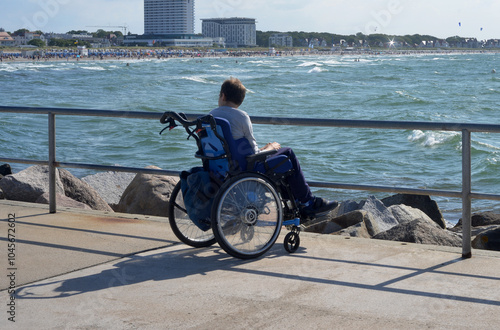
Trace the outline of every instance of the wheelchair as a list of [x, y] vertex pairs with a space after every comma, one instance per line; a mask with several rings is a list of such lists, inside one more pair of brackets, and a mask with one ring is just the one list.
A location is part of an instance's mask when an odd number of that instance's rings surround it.
[[[169, 203], [169, 222], [173, 232], [180, 241], [195, 248], [208, 247], [217, 242], [224, 251], [234, 257], [242, 259], [256, 258], [267, 252], [275, 243], [283, 226], [291, 231], [284, 238], [284, 249], [290, 253], [296, 252], [300, 245], [300, 230], [301, 214], [286, 179], [293, 171], [291, 163], [285, 155], [271, 157], [276, 151], [267, 151], [254, 154], [246, 138], [234, 140], [227, 120], [209, 115], [200, 117], [190, 122], [183, 113], [165, 112], [159, 122], [167, 125], [160, 133], [167, 129], [171, 130], [179, 125], [183, 126], [188, 135], [188, 139], [193, 138], [196, 142], [198, 150], [194, 156], [202, 160], [202, 167], [182, 172], [181, 179], [172, 192]], [[194, 193], [187, 188], [189, 181], [199, 183]]]

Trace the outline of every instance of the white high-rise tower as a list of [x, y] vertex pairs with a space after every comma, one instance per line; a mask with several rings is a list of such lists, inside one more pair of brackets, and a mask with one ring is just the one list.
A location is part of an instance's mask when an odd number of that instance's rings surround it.
[[144, 0], [144, 34], [154, 34], [158, 35], [173, 34], [194, 34], [195, 27], [194, 14], [194, 4], [195, 0]]

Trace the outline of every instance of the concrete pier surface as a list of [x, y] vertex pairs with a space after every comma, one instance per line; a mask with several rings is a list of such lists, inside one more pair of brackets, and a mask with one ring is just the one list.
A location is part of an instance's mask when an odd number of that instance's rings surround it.
[[474, 250], [472, 259], [461, 259], [461, 249], [302, 233], [301, 246], [295, 254], [287, 254], [282, 245], [285, 229], [272, 249], [261, 258], [247, 261], [232, 258], [216, 245], [210, 248], [196, 249], [180, 243], [171, 232], [167, 219], [163, 218], [63, 209], [54, 214], [48, 214], [48, 206], [0, 200], [0, 321], [0, 329], [339, 329], [443, 329], [498, 328], [500, 321], [500, 253]]

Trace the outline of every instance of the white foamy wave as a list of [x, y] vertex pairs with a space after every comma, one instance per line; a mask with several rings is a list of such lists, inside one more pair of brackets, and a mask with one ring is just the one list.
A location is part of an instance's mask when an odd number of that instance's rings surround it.
[[488, 148], [486, 149], [500, 150], [500, 147], [496, 146], [493, 145], [485, 142], [477, 141], [473, 141], [476, 143], [481, 146]]
[[8, 72], [15, 72], [19, 70], [19, 68], [12, 66], [8, 65], [6, 66], [0, 66], [0, 73], [1, 71]]
[[298, 65], [300, 67], [320, 66], [324, 65], [323, 64], [316, 62], [305, 62]]
[[212, 82], [204, 78], [197, 76], [187, 77], [189, 76], [183, 76], [185, 77], [181, 77], [181, 79], [188, 80], [200, 83], [207, 84], [215, 84], [215, 82]]
[[326, 70], [320, 67], [316, 67], [312, 68], [312, 69], [307, 72], [309, 73], [320, 73], [326, 71]]
[[431, 147], [444, 144], [452, 140], [461, 134], [458, 132], [433, 132], [435, 131], [424, 132], [420, 130], [414, 130], [410, 136], [407, 137], [410, 142], [416, 142], [423, 146], [427, 147]]
[[84, 66], [80, 67], [81, 69], [93, 71], [105, 71], [106, 69], [102, 67], [88, 66]]

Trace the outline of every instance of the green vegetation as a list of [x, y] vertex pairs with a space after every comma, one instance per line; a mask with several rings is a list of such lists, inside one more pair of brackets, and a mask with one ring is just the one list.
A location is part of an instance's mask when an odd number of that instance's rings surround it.
[[37, 39], [33, 39], [29, 41], [28, 40], [28, 45], [32, 45], [38, 47], [45, 47], [45, 42], [43, 40]]
[[[416, 34], [400, 36], [381, 34], [374, 34], [366, 35], [360, 32], [354, 35], [342, 35], [329, 33], [307, 32], [285, 32], [293, 38], [293, 43], [294, 47], [307, 47], [310, 40], [318, 39], [320, 42], [324, 40], [330, 48], [333, 44], [338, 45], [343, 39], [348, 46], [363, 46], [378, 47], [391, 41], [403, 44], [407, 47], [416, 47], [423, 41], [436, 41], [441, 39], [433, 36]], [[269, 37], [275, 33], [282, 33], [284, 32], [270, 31], [257, 31], [257, 45], [261, 47], [269, 47]], [[446, 39], [446, 41], [452, 45], [466, 38], [455, 36]]]

